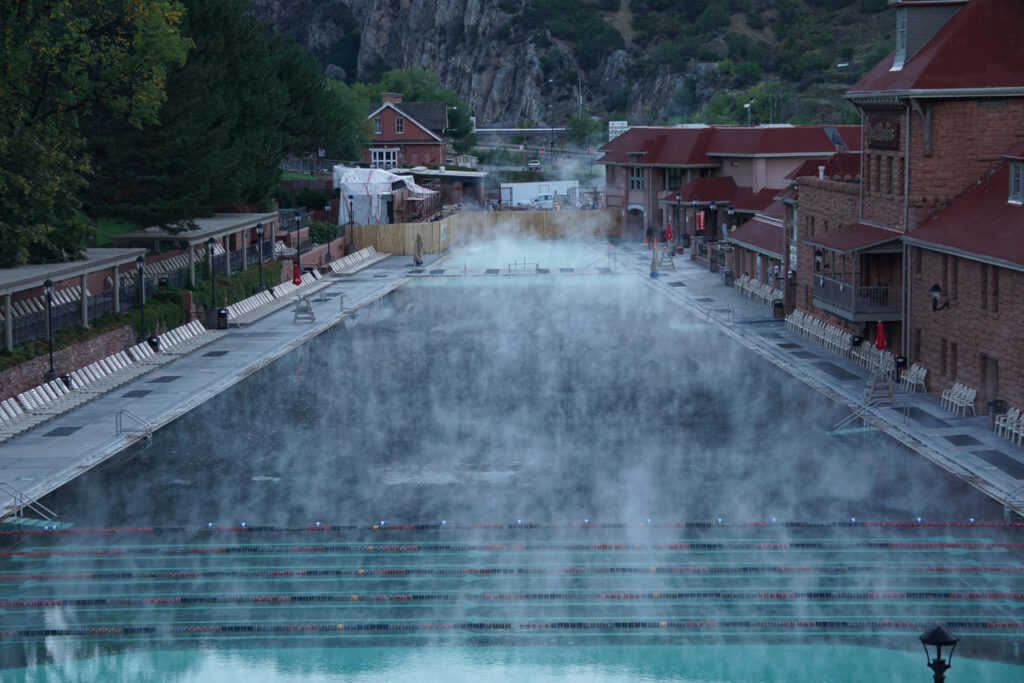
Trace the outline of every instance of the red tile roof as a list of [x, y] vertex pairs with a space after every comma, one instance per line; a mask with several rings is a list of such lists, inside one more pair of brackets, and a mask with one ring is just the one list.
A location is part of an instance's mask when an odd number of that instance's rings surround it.
[[[713, 156], [743, 156], [826, 155], [834, 153], [837, 147], [830, 135], [834, 134], [849, 149], [860, 150], [860, 126], [840, 125], [836, 126], [709, 126], [697, 128], [643, 127], [630, 128], [598, 149], [605, 153], [597, 163], [663, 166], [720, 166], [720, 161]], [[643, 153], [635, 162], [632, 155]]]
[[781, 203], [775, 202], [775, 197], [782, 193], [782, 189], [774, 189], [766, 188], [756, 193], [740, 189], [737, 189], [732, 199], [733, 206], [739, 211], [750, 213], [763, 211], [768, 207], [774, 204], [778, 204], [781, 208]]
[[696, 196], [702, 202], [710, 201], [723, 202], [731, 202], [737, 191], [737, 187], [733, 178], [728, 176], [717, 176], [715, 177], [705, 177], [697, 178], [685, 184], [676, 190], [670, 190], [659, 194], [659, 199], [664, 199], [674, 201], [676, 192], [681, 193], [683, 202], [690, 202]]
[[714, 134], [708, 147], [707, 154], [711, 156], [728, 156], [832, 154], [836, 151], [836, 146], [829, 136], [827, 129], [834, 129], [844, 144], [850, 149], [860, 149], [860, 126], [768, 126], [746, 127], [720, 126], [714, 128]]
[[[711, 137], [713, 129], [709, 127], [693, 128], [648, 127], [632, 127], [598, 149], [606, 154], [597, 163], [656, 165], [677, 166], [719, 166], [719, 161], [710, 159], [706, 154], [707, 140]], [[633, 162], [631, 153], [645, 152], [638, 162]]]
[[769, 221], [759, 216], [756, 216], [728, 234], [727, 241], [761, 252], [781, 260], [785, 247], [784, 232], [782, 226]]
[[803, 239], [802, 243], [826, 248], [839, 253], [848, 253], [879, 245], [892, 240], [898, 240], [902, 237], [900, 232], [863, 223], [851, 223], [837, 229], [814, 235]]
[[[899, 70], [891, 71], [895, 52], [888, 55], [847, 92], [847, 97], [853, 99], [878, 93], [904, 93], [912, 91], [1000, 88], [1024, 89], [1024, 42], [1021, 38], [1024, 21], [1024, 3], [1019, 0], [971, 0], [954, 16]], [[1000, 96], [994, 92], [989, 96]]]
[[825, 165], [824, 174], [826, 178], [834, 178], [838, 175], [840, 180], [847, 180], [848, 175], [850, 180], [858, 179], [860, 175], [861, 156], [859, 152], [838, 152], [824, 162], [813, 160], [806, 161], [791, 173], [787, 175], [786, 179], [794, 180], [800, 177], [810, 176], [818, 177], [818, 166]]
[[906, 236], [907, 243], [972, 255], [980, 260], [1024, 270], [1024, 206], [1008, 201], [1009, 164], [1004, 164], [973, 186], [943, 210]]
[[1024, 142], [1021, 142], [1005, 151], [1000, 155], [1005, 158], [1016, 160], [1024, 160]]

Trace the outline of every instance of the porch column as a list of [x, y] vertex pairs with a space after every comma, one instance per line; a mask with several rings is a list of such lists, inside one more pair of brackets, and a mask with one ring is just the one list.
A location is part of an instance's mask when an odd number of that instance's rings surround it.
[[189, 274], [189, 280], [190, 286], [194, 287], [196, 282], [195, 271], [195, 259], [194, 246], [191, 242], [187, 244], [188, 250]]
[[225, 235], [222, 239], [223, 244], [225, 251], [225, 275], [231, 275], [230, 243], [230, 235]]
[[88, 312], [88, 297], [86, 287], [86, 282], [87, 278], [85, 274], [80, 275], [80, 297], [81, 323], [82, 327], [87, 328], [89, 327]]
[[116, 264], [113, 269], [113, 310], [115, 314], [120, 313], [120, 285], [118, 269]]
[[242, 254], [242, 269], [244, 272], [247, 268], [247, 229], [243, 229], [240, 233], [240, 238]]
[[5, 350], [9, 352], [13, 351], [12, 307], [11, 293], [4, 294], [4, 319], [5, 325], [4, 344]]

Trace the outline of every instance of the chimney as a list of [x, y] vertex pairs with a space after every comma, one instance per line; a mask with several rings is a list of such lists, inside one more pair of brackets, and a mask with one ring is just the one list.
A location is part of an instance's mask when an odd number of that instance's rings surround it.
[[398, 104], [402, 103], [402, 97], [403, 97], [401, 93], [382, 93], [382, 103], [387, 103]]

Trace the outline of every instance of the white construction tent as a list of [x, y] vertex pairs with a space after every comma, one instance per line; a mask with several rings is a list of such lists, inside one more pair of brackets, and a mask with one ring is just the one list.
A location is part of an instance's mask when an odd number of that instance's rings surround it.
[[[333, 169], [333, 186], [340, 189], [338, 224], [345, 224], [351, 222], [364, 225], [389, 223], [388, 206], [394, 194], [402, 194], [409, 198], [424, 197], [436, 194], [434, 191], [416, 184], [410, 176], [400, 175], [379, 169], [336, 165]], [[351, 216], [349, 198], [351, 196]]]

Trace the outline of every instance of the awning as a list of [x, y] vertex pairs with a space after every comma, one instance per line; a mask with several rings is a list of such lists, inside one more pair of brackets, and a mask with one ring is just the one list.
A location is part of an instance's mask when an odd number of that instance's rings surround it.
[[840, 228], [806, 238], [801, 241], [805, 244], [825, 248], [838, 253], [847, 253], [859, 251], [901, 239], [902, 233], [880, 227], [858, 222], [845, 225]]
[[765, 255], [782, 262], [785, 246], [784, 231], [781, 225], [769, 222], [759, 217], [755, 217], [729, 233], [725, 240], [737, 245]]

